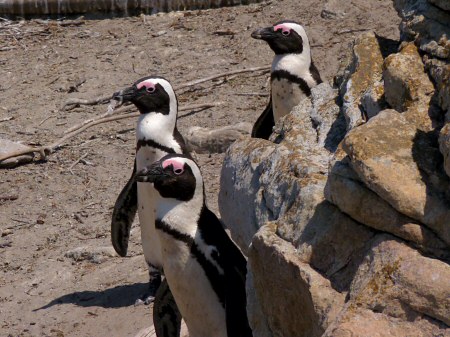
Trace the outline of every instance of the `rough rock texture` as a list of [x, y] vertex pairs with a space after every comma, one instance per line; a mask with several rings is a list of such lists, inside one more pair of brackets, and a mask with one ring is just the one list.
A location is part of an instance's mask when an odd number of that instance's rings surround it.
[[450, 321], [450, 288], [448, 284], [450, 277], [450, 267], [447, 263], [434, 259], [424, 257], [415, 250], [387, 235], [381, 235], [376, 238], [360, 266], [351, 285], [350, 294], [350, 302], [354, 302], [358, 306], [369, 308], [374, 311], [387, 314], [394, 317], [407, 319], [413, 315], [425, 315], [449, 325]]
[[426, 318], [418, 317], [414, 317], [414, 321], [405, 320], [387, 315], [378, 313], [369, 309], [355, 309], [354, 306], [349, 305], [347, 310], [341, 315], [337, 324], [333, 325], [324, 333], [323, 337], [364, 337], [368, 336], [387, 337], [409, 336], [420, 337], [441, 336], [448, 337], [448, 328], [436, 326], [436, 323]]
[[449, 2], [446, 0], [428, 0], [429, 3], [434, 4], [434, 5], [439, 7], [444, 10], [449, 11], [450, 11], [450, 2]]
[[[450, 13], [447, 12], [431, 4], [429, 0], [394, 0], [394, 6], [404, 20], [401, 25], [402, 39], [413, 41], [425, 52], [442, 59], [449, 58], [450, 54], [450, 44], [448, 30], [449, 32]], [[434, 1], [434, 3], [438, 2], [442, 3], [446, 1]]]
[[[328, 84], [324, 83], [313, 89], [313, 103], [306, 99], [277, 125], [271, 138], [278, 144], [258, 139], [244, 140], [235, 142], [228, 151], [222, 167], [221, 180], [221, 189], [219, 195], [219, 205], [223, 221], [229, 226], [234, 240], [246, 251], [254, 234], [265, 222], [279, 219], [289, 213], [290, 209], [301, 210], [295, 213], [295, 219], [281, 226], [279, 231], [289, 233], [298, 233], [294, 224], [303, 225], [313, 216], [316, 205], [323, 201], [323, 192], [330, 153], [326, 148], [333, 149], [341, 139], [345, 128], [340, 118], [336, 123], [332, 123], [339, 114], [339, 108], [334, 104], [335, 93]], [[289, 239], [298, 240], [299, 233]]]
[[440, 133], [439, 142], [439, 146], [440, 150], [443, 155], [444, 159], [444, 168], [448, 176], [450, 177], [450, 123], [447, 123], [442, 129]]
[[[368, 32], [356, 39], [353, 48], [353, 60], [347, 71], [347, 75], [340, 89], [343, 100], [343, 111], [346, 121], [348, 130], [360, 125], [368, 118], [367, 114], [371, 116], [376, 115], [377, 112], [381, 110], [381, 105], [383, 105], [383, 100], [384, 88], [378, 84], [382, 78], [382, 74], [383, 56], [377, 38], [373, 32]], [[368, 93], [364, 100], [368, 111], [364, 111], [359, 107], [362, 103], [362, 97]]]
[[438, 170], [441, 164], [440, 154], [434, 145], [435, 137], [419, 130], [401, 114], [393, 110], [385, 110], [366, 124], [354, 130], [348, 134], [343, 143], [343, 147], [351, 160], [351, 165], [362, 181], [379, 196], [400, 212], [414, 219], [423, 223], [436, 233], [438, 237], [450, 245], [450, 202], [447, 194], [450, 186], [448, 177]]
[[423, 51], [427, 53], [425, 56], [425, 64], [433, 81], [436, 86], [436, 92], [439, 102], [440, 107], [447, 111], [448, 120], [450, 120], [450, 89], [449, 85], [450, 73], [450, 43], [449, 39], [450, 35], [450, 12], [448, 8], [450, 5], [448, 1], [444, 0], [394, 0], [394, 5], [399, 14], [403, 19], [401, 26], [403, 40], [412, 41]]
[[377, 230], [390, 233], [411, 243], [421, 250], [439, 257], [450, 259], [450, 253], [446, 244], [440, 239], [432, 231], [415, 220], [399, 212], [377, 194], [368, 188], [360, 179], [350, 166], [350, 161], [349, 157], [345, 157], [344, 159], [335, 163], [330, 172], [326, 192], [327, 200], [338, 206], [341, 211], [347, 214], [357, 221]]
[[[314, 89], [310, 100], [306, 99], [278, 122], [269, 141], [257, 139], [244, 139], [236, 142], [227, 151], [222, 169], [219, 203], [223, 221], [230, 228], [232, 236], [249, 257], [248, 308], [251, 324], [258, 336], [320, 336], [339, 337], [362, 336], [450, 336], [450, 175], [450, 115], [448, 111], [448, 81], [445, 34], [433, 43], [430, 39], [447, 30], [450, 21], [441, 21], [448, 15], [439, 8], [442, 2], [434, 1], [435, 6], [423, 0], [405, 0], [394, 2], [405, 19], [402, 25], [404, 40], [401, 44], [367, 33], [357, 39], [353, 48], [353, 59], [338, 83], [340, 89], [336, 91], [324, 84]], [[329, 11], [322, 15], [327, 19], [337, 19]]]
[[[307, 337], [321, 336], [332, 320], [336, 317], [338, 310], [344, 303], [344, 296], [331, 288], [329, 281], [318, 273], [307, 264], [300, 260], [293, 246], [275, 235], [276, 225], [272, 223], [263, 227], [254, 238], [249, 253], [249, 272], [253, 277], [253, 286], [262, 302], [263, 313], [267, 317], [272, 336], [294, 337], [309, 336]], [[251, 322], [254, 317], [250, 317]]]
[[183, 135], [187, 145], [190, 149], [198, 153], [223, 153], [230, 145], [230, 144], [246, 135], [250, 134], [252, 127], [251, 123], [243, 122], [237, 124], [214, 129], [211, 129], [199, 127], [192, 127]]
[[392, 108], [398, 111], [403, 112], [407, 110], [411, 107], [415, 108], [419, 105], [428, 108], [431, 96], [434, 92], [434, 87], [424, 70], [424, 65], [416, 47], [411, 43], [404, 44], [399, 53], [389, 55], [386, 59], [384, 65], [384, 70], [383, 74], [386, 91], [385, 96], [387, 101]]

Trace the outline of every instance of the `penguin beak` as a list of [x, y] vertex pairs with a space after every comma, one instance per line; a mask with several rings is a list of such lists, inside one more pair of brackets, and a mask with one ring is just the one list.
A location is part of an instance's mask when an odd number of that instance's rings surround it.
[[119, 91], [114, 93], [112, 97], [112, 99], [119, 101], [122, 105], [123, 102], [133, 101], [136, 95], [136, 88], [133, 86], [132, 86]]
[[265, 27], [267, 28], [262, 28], [258, 29], [253, 32], [252, 31], [251, 37], [255, 39], [259, 39], [267, 41], [273, 39], [277, 37], [273, 28], [274, 27]]
[[160, 178], [165, 175], [163, 169], [160, 164], [161, 163], [155, 163], [150, 166], [143, 169], [137, 172], [135, 176], [136, 181], [141, 182], [148, 182], [153, 183]]

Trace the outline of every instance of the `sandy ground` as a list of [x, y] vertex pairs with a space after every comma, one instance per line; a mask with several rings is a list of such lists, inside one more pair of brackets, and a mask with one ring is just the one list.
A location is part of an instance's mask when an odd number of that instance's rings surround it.
[[[266, 26], [285, 18], [295, 19], [305, 26], [310, 37], [314, 59], [323, 79], [331, 81], [344, 59], [353, 38], [365, 29], [372, 29], [385, 38], [398, 39], [398, 19], [390, 0], [361, 0], [347, 1], [338, 8], [347, 11], [344, 17], [326, 18], [320, 16], [326, 1], [306, 0], [285, 0], [247, 6], [142, 17], [90, 20], [79, 26], [61, 26], [28, 21], [23, 23], [13, 36], [0, 32], [0, 137], [33, 145], [46, 144], [60, 137], [71, 126], [106, 111], [106, 105], [78, 107], [69, 111], [61, 110], [62, 104], [70, 97], [88, 98], [111, 94], [144, 76], [154, 74], [166, 77], [175, 85], [227, 71], [270, 64], [273, 54], [264, 43], [250, 38], [253, 29]], [[18, 196], [16, 200], [0, 200], [0, 336], [134, 336], [141, 328], [151, 325], [151, 306], [134, 306], [134, 301], [146, 290], [147, 272], [141, 249], [138, 222], [133, 225], [129, 258], [122, 258], [112, 255], [109, 230], [112, 207], [120, 190], [130, 176], [134, 154], [134, 118], [94, 127], [74, 138], [45, 161], [37, 161], [12, 169], [0, 170], [0, 196]], [[214, 127], [227, 125], [243, 121], [254, 122], [264, 107], [268, 97], [242, 94], [268, 92], [267, 75], [247, 73], [221, 81], [208, 82], [194, 87], [179, 96], [180, 105], [214, 102], [222, 102], [222, 106], [199, 112], [180, 113], [179, 128], [181, 132], [191, 126]], [[205, 177], [209, 205], [217, 214], [217, 197], [222, 154], [197, 156]], [[69, 169], [81, 156], [85, 159]], [[87, 254], [73, 254], [76, 249]]]

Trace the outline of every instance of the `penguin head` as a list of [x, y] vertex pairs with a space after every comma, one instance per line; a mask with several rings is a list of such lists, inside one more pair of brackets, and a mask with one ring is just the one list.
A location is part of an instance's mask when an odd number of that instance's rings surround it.
[[137, 107], [142, 114], [153, 112], [169, 115], [173, 110], [176, 114], [177, 106], [177, 99], [174, 91], [169, 81], [161, 77], [153, 76], [149, 76], [140, 79], [134, 83], [131, 87], [126, 88], [113, 94], [112, 98], [121, 102], [131, 102]]
[[276, 55], [289, 54], [302, 54], [305, 49], [309, 47], [309, 40], [303, 27], [299, 23], [292, 21], [285, 20], [276, 23], [272, 26], [255, 30], [250, 36], [254, 38], [263, 40], [267, 42]]
[[148, 182], [153, 183], [155, 188], [163, 198], [169, 198], [181, 201], [189, 201], [197, 194], [203, 195], [203, 179], [199, 168], [193, 160], [182, 154], [170, 154], [165, 156], [151, 165], [137, 172], [135, 178], [139, 182]]

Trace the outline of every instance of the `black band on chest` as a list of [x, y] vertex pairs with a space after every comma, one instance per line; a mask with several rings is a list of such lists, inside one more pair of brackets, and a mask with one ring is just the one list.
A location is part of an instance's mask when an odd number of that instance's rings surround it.
[[197, 244], [192, 237], [186, 234], [180, 232], [160, 220], [155, 220], [155, 228], [162, 231], [167, 234], [171, 236], [175, 239], [184, 242], [190, 249], [190, 253], [197, 261], [205, 272], [206, 276], [210, 282], [212, 287], [217, 295], [220, 301], [223, 306], [225, 305], [225, 295], [223, 287], [225, 280], [225, 276], [219, 272], [217, 268], [205, 255], [200, 249]]
[[150, 139], [148, 140], [144, 138], [145, 139], [139, 139], [137, 142], [136, 147], [136, 151], [137, 153], [142, 146], [147, 146], [155, 148], [170, 154], [175, 154], [176, 152], [174, 149], [163, 145]]
[[285, 70], [277, 70], [271, 73], [271, 82], [275, 79], [279, 80], [284, 79], [285, 79], [293, 83], [294, 83], [298, 84], [303, 93], [307, 96], [311, 96], [311, 90], [305, 80]]

